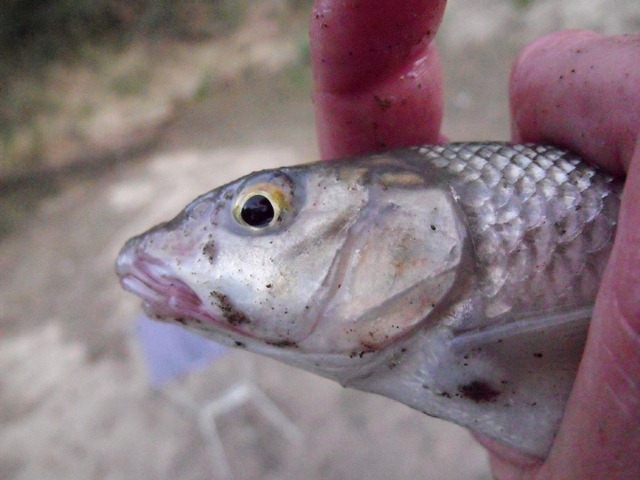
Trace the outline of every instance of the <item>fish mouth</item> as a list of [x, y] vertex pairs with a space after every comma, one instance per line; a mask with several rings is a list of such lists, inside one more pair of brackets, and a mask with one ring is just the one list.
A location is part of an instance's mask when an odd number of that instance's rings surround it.
[[116, 270], [123, 288], [143, 299], [143, 308], [146, 314], [153, 318], [185, 324], [190, 323], [200, 324], [205, 323], [219, 323], [218, 319], [207, 311], [198, 295], [184, 282], [178, 279], [158, 260], [152, 257], [136, 255], [124, 250], [118, 258]]

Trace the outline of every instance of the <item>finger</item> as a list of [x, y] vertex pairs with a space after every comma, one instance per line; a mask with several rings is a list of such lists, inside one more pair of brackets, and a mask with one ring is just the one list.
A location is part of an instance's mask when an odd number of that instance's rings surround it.
[[514, 138], [521, 141], [551, 142], [576, 150], [592, 161], [616, 173], [627, 172], [615, 243], [599, 292], [582, 363], [554, 446], [542, 472], [545, 478], [640, 478], [640, 221], [640, 147], [637, 142], [640, 132], [640, 36], [601, 37], [592, 33], [574, 31], [555, 34], [537, 41], [521, 54], [512, 74], [511, 94]]
[[489, 459], [492, 473], [496, 479], [503, 480], [522, 480], [533, 479], [542, 464], [542, 460], [525, 455], [497, 441], [476, 432], [472, 432], [473, 437], [490, 452]]
[[542, 38], [525, 48], [514, 65], [511, 80], [511, 105], [513, 136], [516, 141], [548, 142], [569, 148], [615, 173], [622, 173], [626, 168], [634, 150], [640, 128], [640, 88], [640, 35], [627, 35], [615, 37], [603, 37], [591, 32], [579, 31], [563, 31]]
[[619, 479], [640, 478], [640, 148], [637, 148], [632, 158], [625, 185], [614, 247], [598, 295], [585, 352], [557, 439], [548, 462], [549, 471], [556, 475], [550, 478], [596, 478]]
[[489, 457], [490, 468], [493, 475], [496, 480], [535, 480], [537, 473], [537, 467], [523, 467], [512, 463], [492, 453]]
[[446, 0], [408, 0], [401, 2], [390, 0], [365, 0], [357, 1], [317, 0], [313, 9], [310, 28], [310, 35], [316, 117], [316, 125], [322, 158], [329, 158], [437, 141], [443, 110], [441, 71], [439, 60], [431, 41], [441, 20]]

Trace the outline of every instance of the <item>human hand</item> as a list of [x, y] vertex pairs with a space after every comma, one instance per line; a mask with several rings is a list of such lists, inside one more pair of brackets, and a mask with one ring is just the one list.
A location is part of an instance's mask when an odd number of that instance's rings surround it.
[[640, 35], [608, 38], [582, 31], [564, 31], [544, 37], [530, 45], [521, 53], [513, 68], [510, 87], [513, 137], [515, 141], [551, 143], [571, 149], [602, 168], [619, 175], [627, 173], [614, 247], [598, 294], [583, 358], [555, 443], [545, 462], [531, 460], [510, 452], [493, 442], [481, 440], [490, 449], [492, 469], [498, 479], [640, 479], [640, 59]]
[[[605, 38], [592, 33], [575, 31], [546, 36], [525, 49], [515, 64], [511, 80], [513, 140], [553, 143], [576, 151], [595, 164], [614, 173], [627, 175], [615, 245], [598, 295], [584, 357], [555, 442], [547, 460], [529, 458], [488, 439], [479, 439], [490, 451], [492, 469], [498, 480], [640, 478], [640, 141], [640, 36]], [[413, 0], [400, 3], [388, 0], [372, 3], [316, 0], [311, 25], [311, 44], [317, 128], [323, 159], [438, 141], [442, 109], [441, 71], [437, 53], [430, 43], [443, 16], [444, 0]]]
[[392, 0], [349, 2], [330, 0], [315, 0], [310, 27], [316, 125], [322, 158], [342, 157], [424, 143], [433, 143], [438, 140], [443, 108], [441, 69], [436, 50], [431, 42], [441, 21], [446, 0], [405, 0], [401, 3]]

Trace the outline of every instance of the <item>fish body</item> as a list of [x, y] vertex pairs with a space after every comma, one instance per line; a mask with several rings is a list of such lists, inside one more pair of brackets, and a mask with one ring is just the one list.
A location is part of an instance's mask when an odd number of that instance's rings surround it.
[[621, 182], [589, 166], [572, 153], [546, 146], [493, 143], [430, 145], [352, 159], [316, 163], [254, 173], [196, 198], [174, 219], [130, 240], [121, 251], [116, 267], [123, 287], [143, 298], [146, 312], [154, 318], [176, 322], [219, 342], [264, 354], [335, 380], [344, 385], [390, 397], [424, 413], [458, 423], [535, 456], [545, 457], [553, 440], [581, 358], [593, 303], [615, 234]]

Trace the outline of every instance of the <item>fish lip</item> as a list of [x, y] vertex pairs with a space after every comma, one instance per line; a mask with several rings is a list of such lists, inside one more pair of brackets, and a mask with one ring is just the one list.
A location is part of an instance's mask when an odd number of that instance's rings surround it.
[[146, 254], [128, 250], [123, 252], [118, 259], [116, 269], [123, 288], [139, 297], [143, 300], [143, 310], [150, 317], [159, 320], [173, 322], [185, 325], [201, 326], [205, 330], [217, 330], [226, 335], [230, 334], [247, 339], [254, 338], [248, 332], [221, 320], [216, 316], [210, 313], [196, 292], [184, 282], [176, 277], [164, 264], [161, 260]]
[[120, 282], [124, 289], [133, 293], [142, 299], [145, 312], [152, 317], [163, 318], [186, 319], [191, 318], [201, 320], [218, 321], [202, 309], [202, 303], [198, 296], [185, 284], [177, 279], [164, 277], [160, 280], [139, 271], [128, 273], [121, 277]]
[[[143, 300], [143, 309], [146, 315], [153, 319], [186, 325], [201, 326], [201, 331], [219, 332], [224, 335], [215, 340], [224, 342], [228, 338], [244, 342], [252, 342], [256, 345], [263, 345], [255, 351], [264, 351], [268, 356], [277, 351], [279, 357], [286, 356], [286, 350], [274, 343], [269, 343], [245, 330], [220, 320], [215, 316], [208, 312], [197, 294], [184, 282], [174, 277], [159, 259], [146, 255], [131, 255], [125, 260], [118, 259], [117, 270], [123, 288], [139, 297]], [[318, 358], [320, 355], [325, 361], [328, 355], [336, 359], [348, 359], [347, 367], [351, 368], [354, 362], [367, 363], [369, 359], [356, 358], [352, 355], [336, 352], [332, 353], [309, 351], [295, 347], [294, 352], [296, 357]]]
[[205, 310], [202, 300], [185, 282], [178, 279], [156, 258], [138, 253], [125, 248], [119, 257], [116, 266], [116, 270], [123, 288], [139, 297], [143, 300], [143, 309], [149, 316], [167, 320], [172, 319], [182, 324], [192, 318], [197, 323], [207, 322], [219, 324], [219, 320]]

